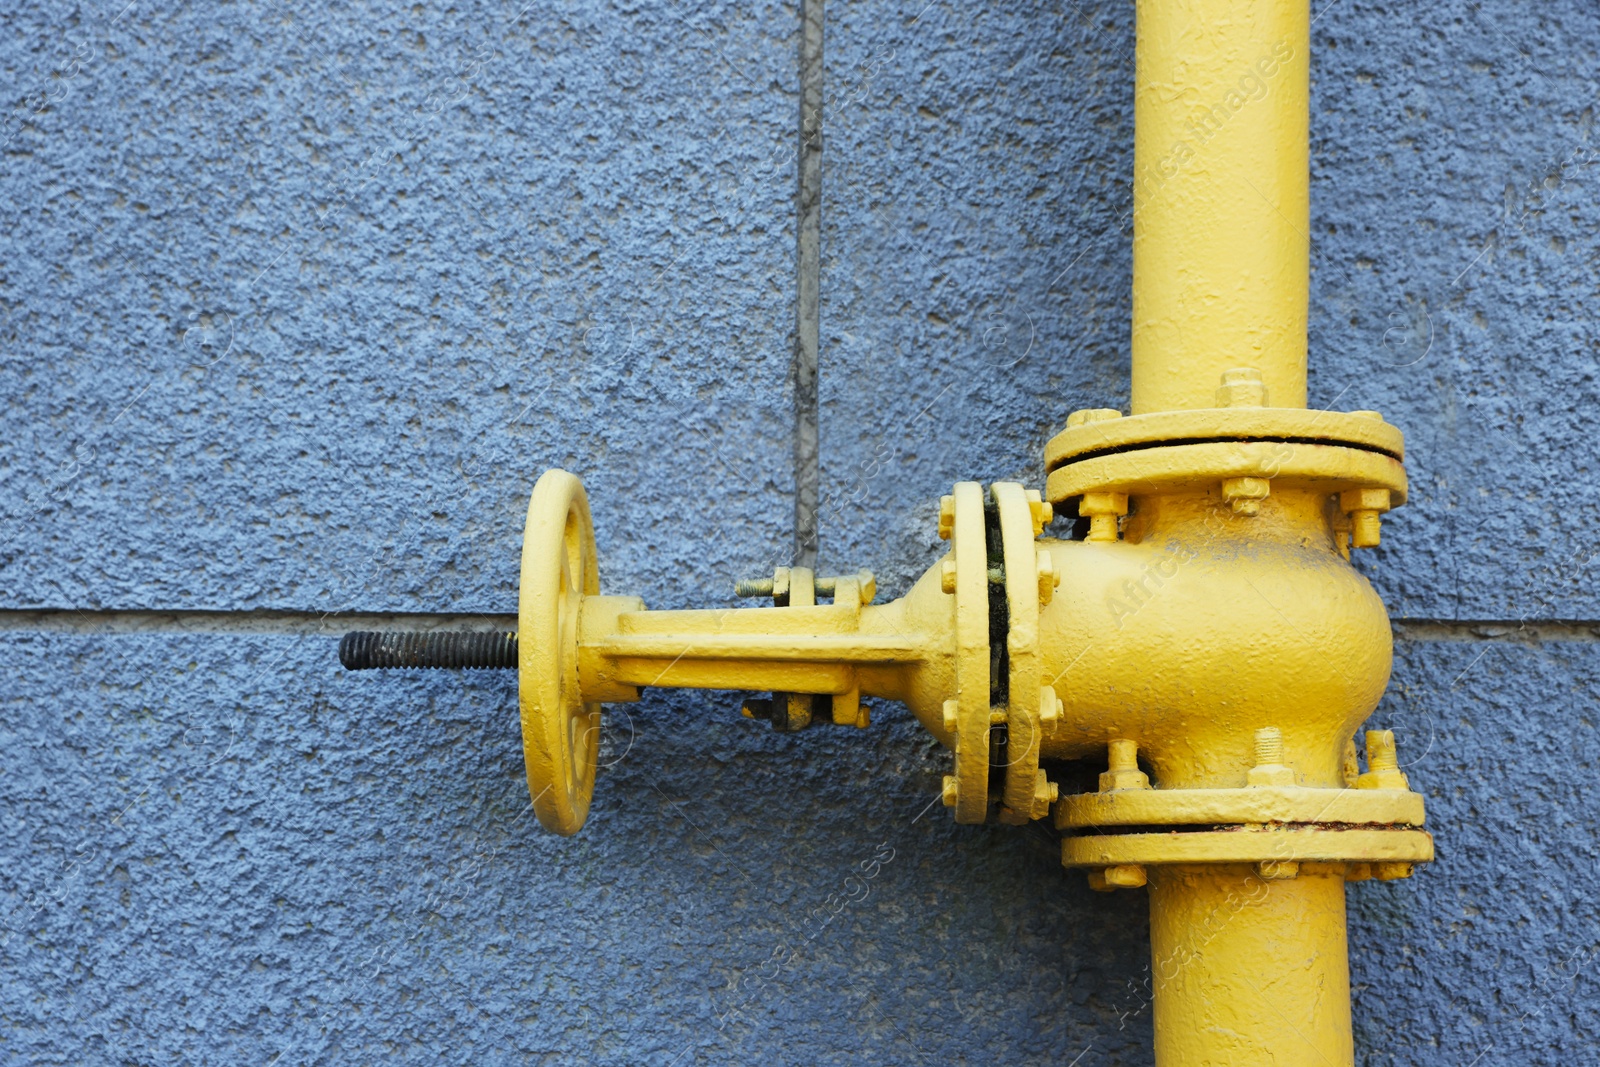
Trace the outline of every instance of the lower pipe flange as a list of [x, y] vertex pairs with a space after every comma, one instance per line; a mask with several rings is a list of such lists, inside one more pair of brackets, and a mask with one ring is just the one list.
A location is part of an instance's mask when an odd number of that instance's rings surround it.
[[1347, 881], [1408, 878], [1415, 864], [1434, 859], [1433, 837], [1420, 828], [1425, 818], [1424, 802], [1396, 768], [1392, 732], [1369, 731], [1368, 755], [1374, 769], [1347, 788], [1317, 788], [1292, 785], [1292, 772], [1281, 763], [1281, 740], [1274, 727], [1257, 731], [1258, 762], [1247, 777], [1257, 783], [1240, 788], [1155, 790], [1135, 767], [1136, 744], [1116, 739], [1109, 745], [1111, 769], [1101, 776], [1101, 791], [1061, 798], [1054, 812], [1055, 827], [1070, 832], [1062, 841], [1063, 866], [1088, 868], [1091, 887], [1099, 890], [1144, 885], [1146, 867], [1175, 865], [1252, 865], [1263, 880], [1276, 881], [1297, 877], [1302, 863], [1342, 864]]
[[1432, 835], [1414, 828], [1296, 824], [1266, 826], [1245, 824], [1204, 829], [1171, 828], [1157, 832], [1067, 837], [1061, 844], [1064, 866], [1099, 868], [1128, 865], [1209, 864], [1264, 864], [1310, 862], [1383, 863], [1420, 863], [1433, 859]]

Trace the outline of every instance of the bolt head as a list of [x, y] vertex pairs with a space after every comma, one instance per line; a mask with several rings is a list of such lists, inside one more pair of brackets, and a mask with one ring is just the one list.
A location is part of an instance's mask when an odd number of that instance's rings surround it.
[[1079, 505], [1079, 514], [1093, 516], [1098, 515], [1121, 516], [1128, 513], [1128, 497], [1126, 493], [1110, 492], [1087, 492], [1081, 497]]
[[1367, 510], [1382, 512], [1390, 509], [1392, 501], [1390, 489], [1382, 488], [1373, 488], [1369, 487], [1343, 491], [1339, 498], [1341, 510], [1348, 512]]
[[1081, 409], [1071, 413], [1067, 420], [1067, 427], [1071, 429], [1097, 422], [1108, 421], [1122, 418], [1122, 413], [1116, 409]]
[[1035, 789], [1035, 803], [1040, 807], [1047, 807], [1057, 801], [1059, 797], [1059, 785], [1049, 780], [1041, 770], [1036, 778]]
[[1247, 785], [1253, 787], [1276, 786], [1292, 786], [1296, 785], [1295, 774], [1292, 768], [1282, 764], [1260, 765], [1250, 768], [1247, 772]]
[[959, 702], [954, 699], [943, 701], [942, 710], [942, 717], [944, 729], [948, 733], [954, 733], [958, 730], [959, 716]]
[[1296, 861], [1282, 860], [1269, 860], [1257, 863], [1256, 867], [1258, 875], [1264, 880], [1271, 881], [1292, 879], [1298, 877], [1300, 864]]
[[1027, 490], [1025, 495], [1028, 501], [1034, 530], [1034, 537], [1039, 536], [1043, 530], [1054, 518], [1053, 506], [1049, 503], [1042, 500], [1041, 493], [1037, 490]]
[[1141, 865], [1131, 864], [1114, 866], [1105, 868], [1103, 872], [1104, 881], [1107, 886], [1115, 888], [1137, 888], [1147, 884], [1147, 875], [1145, 867]]
[[947, 594], [955, 594], [957, 586], [957, 569], [954, 560], [946, 559], [941, 566], [941, 590]]
[[942, 797], [943, 805], [952, 808], [956, 806], [959, 798], [959, 788], [957, 780], [954, 775], [945, 775], [942, 782]]
[[1216, 396], [1219, 407], [1261, 407], [1265, 405], [1267, 392], [1261, 372], [1254, 367], [1242, 367], [1224, 370]]
[[948, 540], [952, 537], [955, 518], [955, 499], [953, 495], [944, 495], [940, 499], [938, 522], [938, 534], [941, 539]]
[[1063, 706], [1053, 688], [1049, 686], [1043, 686], [1041, 690], [1040, 711], [1040, 722], [1048, 729], [1052, 729], [1058, 724]]
[[1355, 548], [1368, 548], [1377, 547], [1381, 542], [1381, 514], [1374, 510], [1359, 510], [1351, 513], [1352, 524], [1351, 543]]

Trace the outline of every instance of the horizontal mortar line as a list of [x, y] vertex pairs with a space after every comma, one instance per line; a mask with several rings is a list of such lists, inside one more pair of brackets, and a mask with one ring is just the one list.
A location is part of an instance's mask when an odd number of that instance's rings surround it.
[[150, 610], [0, 609], [0, 632], [38, 632], [86, 634], [252, 634], [336, 637], [353, 630], [427, 631], [448, 630], [485, 631], [516, 630], [518, 617], [513, 613], [317, 612], [266, 609], [154, 611]]
[[[267, 609], [212, 610], [36, 609], [0, 609], [0, 632], [90, 634], [249, 634], [335, 637], [352, 630], [436, 631], [441, 630], [490, 631], [517, 629], [517, 615], [510, 613], [393, 612], [320, 612]], [[1516, 643], [1570, 642], [1600, 642], [1600, 619], [1458, 620], [1402, 617], [1391, 619], [1396, 639], [1415, 642], [1469, 642], [1498, 641]]]
[[1418, 642], [1470, 642], [1493, 641], [1531, 644], [1549, 642], [1600, 642], [1600, 620], [1562, 619], [1463, 620], [1450, 620], [1400, 617], [1391, 620], [1396, 639]]

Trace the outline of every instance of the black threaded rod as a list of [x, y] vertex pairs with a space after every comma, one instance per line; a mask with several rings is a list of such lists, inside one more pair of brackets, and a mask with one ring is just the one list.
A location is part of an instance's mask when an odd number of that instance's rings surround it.
[[516, 632], [473, 632], [443, 631], [423, 633], [358, 631], [347, 633], [339, 643], [339, 660], [346, 670], [385, 669], [515, 669], [518, 664]]

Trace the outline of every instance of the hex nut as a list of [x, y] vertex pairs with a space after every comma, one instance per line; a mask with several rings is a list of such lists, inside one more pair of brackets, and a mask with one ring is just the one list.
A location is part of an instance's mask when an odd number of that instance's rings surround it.
[[1067, 427], [1071, 429], [1097, 422], [1119, 419], [1123, 416], [1119, 409], [1080, 409], [1069, 414], [1067, 421]]
[[1054, 510], [1051, 504], [1042, 500], [1042, 496], [1039, 490], [1027, 490], [1025, 496], [1028, 502], [1034, 530], [1034, 536], [1038, 537], [1044, 529], [1054, 518]]
[[1036, 564], [1038, 588], [1038, 593], [1041, 604], [1049, 604], [1053, 596], [1055, 588], [1059, 585], [1061, 578], [1060, 574], [1055, 571], [1053, 558], [1049, 552], [1041, 549], [1036, 552]]
[[959, 786], [955, 775], [945, 775], [942, 781], [942, 800], [944, 806], [953, 808], [957, 805], [959, 797]]
[[1221, 383], [1216, 393], [1216, 399], [1219, 407], [1228, 408], [1265, 406], [1267, 392], [1261, 372], [1255, 367], [1239, 367], [1224, 371], [1221, 377]]
[[1229, 503], [1235, 513], [1244, 516], [1253, 516], [1259, 513], [1261, 501], [1270, 496], [1270, 480], [1253, 476], [1224, 479], [1221, 484], [1221, 492], [1225, 501]]
[[1130, 864], [1108, 867], [1103, 870], [1102, 877], [1106, 886], [1114, 888], [1138, 888], [1147, 884], [1147, 873], [1144, 865]]
[[1064, 706], [1052, 687], [1047, 685], [1041, 688], [1041, 695], [1039, 719], [1042, 726], [1048, 731], [1053, 731], [1059, 722]]
[[1294, 879], [1299, 873], [1299, 862], [1290, 860], [1267, 860], [1256, 863], [1256, 869], [1260, 878], [1269, 881]]

